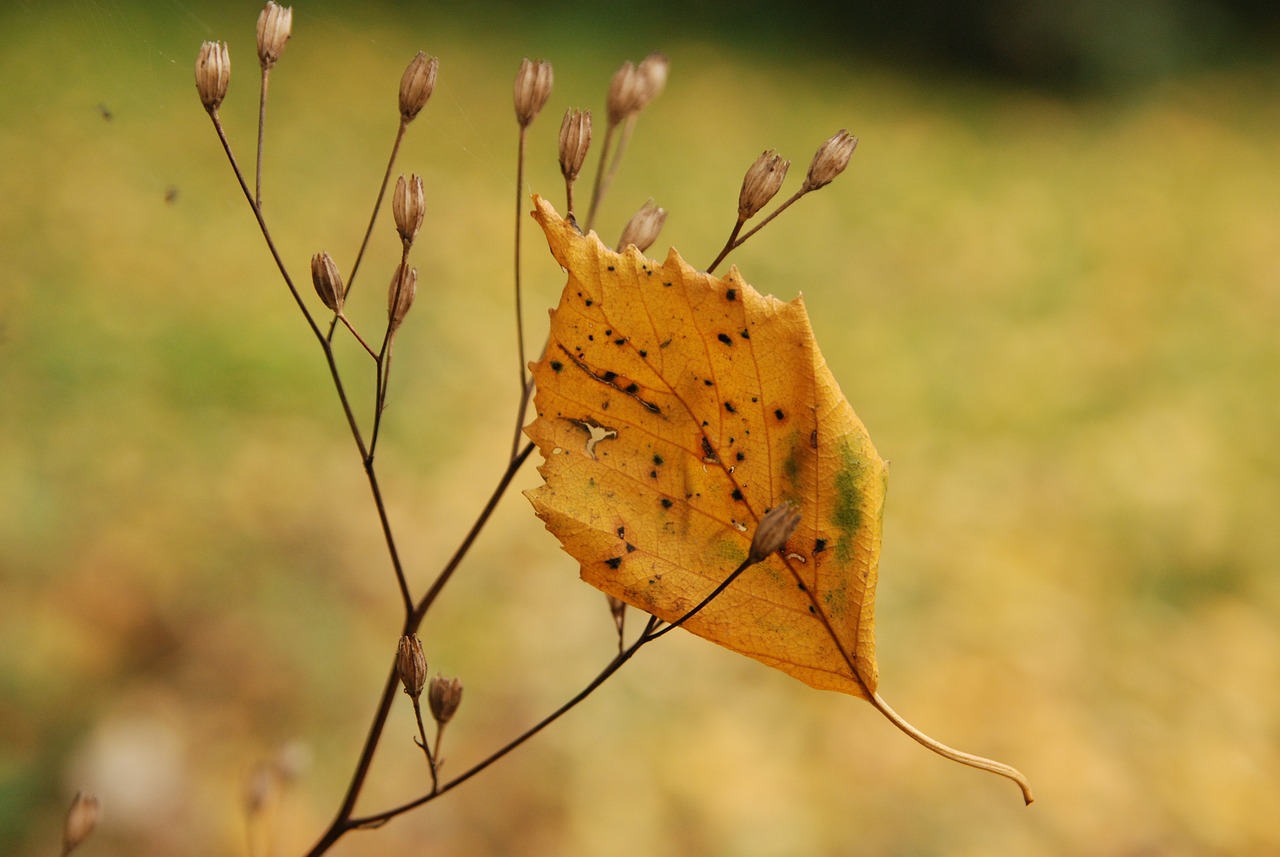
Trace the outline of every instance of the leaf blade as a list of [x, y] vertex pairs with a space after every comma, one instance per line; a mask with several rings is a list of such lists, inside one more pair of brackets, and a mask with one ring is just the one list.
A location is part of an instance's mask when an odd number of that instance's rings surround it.
[[545, 524], [580, 563], [582, 578], [597, 588], [670, 622], [710, 592], [746, 555], [756, 523], [770, 507], [789, 500], [802, 511], [802, 523], [785, 550], [750, 570], [684, 626], [690, 631], [818, 686], [872, 699], [877, 681], [874, 646], [874, 599], [886, 470], [861, 422], [841, 394], [816, 345], [802, 299], [785, 302], [758, 293], [733, 270], [724, 280], [692, 270], [673, 250], [661, 265], [635, 252], [612, 253], [592, 235], [582, 236], [544, 201], [535, 198], [535, 215], [569, 278], [553, 318], [547, 356], [533, 366], [539, 417], [527, 430], [544, 454], [544, 486], [527, 493]]

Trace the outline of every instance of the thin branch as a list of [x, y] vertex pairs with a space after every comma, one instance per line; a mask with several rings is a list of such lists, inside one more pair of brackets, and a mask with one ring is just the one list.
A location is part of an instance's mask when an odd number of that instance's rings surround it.
[[[652, 616], [645, 632], [628, 648], [614, 657], [597, 676], [581, 690], [554, 711], [462, 774], [444, 784], [437, 790], [387, 811], [351, 820], [350, 827], [366, 827], [380, 825], [395, 817], [425, 804], [452, 790], [483, 771], [535, 736], [586, 699], [625, 664], [651, 639], [647, 634], [657, 621]], [[316, 855], [323, 852], [313, 850], [310, 855]]]
[[433, 603], [456, 570], [483, 528], [515, 476], [534, 448], [534, 443], [527, 443], [517, 456], [509, 462], [493, 493], [450, 560], [414, 609], [405, 633], [415, 633]]
[[604, 180], [608, 154], [610, 150], [614, 131], [616, 125], [611, 123], [606, 126], [605, 137], [600, 149], [600, 155], [593, 186], [592, 196], [587, 218], [585, 224], [585, 231], [589, 232], [593, 226], [598, 209], [608, 185]]
[[337, 314], [336, 318], [341, 321], [358, 342], [375, 361], [378, 359], [378, 355], [358, 332], [347, 317], [343, 314]]
[[397, 581], [406, 617], [412, 614], [414, 604], [398, 551], [375, 469], [371, 451], [364, 461], [364, 467], [373, 497], [384, 539]]
[[554, 711], [462, 774], [425, 795], [387, 811], [351, 820], [351, 827], [363, 827], [380, 825], [397, 816], [423, 805], [455, 788], [493, 764], [524, 743], [583, 701], [637, 653], [643, 647], [683, 624], [703, 609], [729, 586], [747, 569], [760, 560], [749, 556], [707, 596], [694, 607], [670, 624], [660, 627], [661, 621], [652, 615], [638, 638], [629, 646], [620, 650], [599, 674], [581, 690]]
[[601, 152], [601, 159], [593, 192], [592, 205], [588, 220], [587, 229], [591, 229], [597, 209], [618, 171], [628, 142], [633, 134], [638, 115], [634, 113], [622, 121], [622, 133], [609, 164], [607, 171], [604, 170], [605, 156], [614, 126], [608, 126], [606, 133], [605, 146]]
[[217, 134], [244, 195], [252, 210], [272, 256], [292, 296], [314, 334], [318, 337], [323, 338], [318, 325], [306, 306], [292, 280], [275, 245], [261, 212], [238, 164], [216, 110], [209, 112]]
[[260, 209], [256, 203], [235, 157], [216, 110], [209, 114], [243, 193], [254, 214], [269, 250], [292, 296], [316, 338], [323, 352], [351, 433], [365, 467], [367, 476], [372, 492], [407, 614], [412, 611], [413, 601], [398, 555], [372, 460], [347, 395], [329, 338], [322, 332], [303, 301], [279, 254]]
[[261, 187], [265, 120], [269, 75], [270, 69], [264, 65], [261, 74], [261, 80], [257, 138], [257, 150], [254, 204], [261, 209]]
[[803, 186], [789, 198], [782, 203], [761, 221], [741, 237], [731, 241], [707, 269], [710, 274], [718, 264], [734, 249], [739, 247], [785, 210], [808, 192], [810, 188]]
[[[402, 118], [400, 122], [393, 146], [366, 231], [345, 287], [344, 298], [349, 294], [354, 284], [355, 278], [370, 240], [385, 194], [401, 143], [408, 127], [408, 121]], [[331, 341], [337, 322], [336, 318], [331, 321], [326, 339]]]
[[695, 606], [675, 621], [657, 631], [645, 631], [649, 640], [657, 639], [672, 630], [681, 626], [703, 609], [729, 586], [747, 569], [757, 562], [753, 558], [748, 557], [708, 595]]
[[525, 411], [527, 407], [529, 385], [525, 361], [521, 266], [521, 243], [523, 220], [523, 200], [525, 151], [528, 125], [522, 123], [519, 128], [515, 215], [514, 262], [515, 305], [519, 380], [521, 393], [516, 418], [516, 424], [510, 456], [513, 461], [519, 452], [521, 432]]
[[708, 274], [713, 273], [718, 264], [734, 249], [736, 240], [745, 222], [740, 215], [735, 224], [725, 244], [722, 249], [711, 264], [705, 269]]
[[440, 727], [437, 725], [435, 749], [434, 753], [426, 738], [425, 727], [421, 711], [420, 698], [415, 696], [412, 700], [415, 717], [419, 732], [419, 738], [415, 738], [415, 742], [423, 750], [429, 766], [432, 783], [432, 793], [439, 791], [437, 763], [439, 748]]
[[354, 827], [350, 820], [371, 765], [373, 757], [379, 744], [400, 679], [396, 667], [396, 658], [393, 656], [391, 668], [353, 774], [341, 804], [333, 820], [317, 842], [308, 853], [308, 857], [316, 857], [324, 853], [346, 833]]
[[[371, 826], [378, 821], [363, 820], [358, 824], [352, 821], [352, 812], [361, 792], [384, 729], [399, 681], [395, 658], [393, 658], [391, 668], [349, 785], [339, 809], [330, 825], [307, 855], [314, 857], [324, 853], [347, 832], [357, 826]], [[407, 618], [401, 633], [408, 635], [417, 632], [429, 608], [459, 565], [518, 471], [535, 447], [531, 442], [509, 463], [492, 495], [478, 516], [470, 531], [449, 562], [417, 606]]]

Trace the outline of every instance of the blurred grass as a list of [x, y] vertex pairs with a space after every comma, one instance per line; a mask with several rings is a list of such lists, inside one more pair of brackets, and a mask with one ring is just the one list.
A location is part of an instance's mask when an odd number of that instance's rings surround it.
[[[1200, 75], [1106, 100], [1076, 101], [807, 58], [767, 66], [691, 32], [662, 38], [635, 27], [604, 37], [584, 24], [437, 21], [427, 10], [297, 9], [294, 39], [272, 81], [265, 201], [281, 247], [299, 275], [310, 253], [327, 248], [349, 266], [394, 132], [395, 82], [417, 48], [441, 55], [440, 88], [409, 136], [399, 167], [424, 173], [430, 201], [419, 300], [401, 337], [381, 461], [391, 512], [416, 586], [429, 581], [501, 471], [515, 388], [508, 262], [514, 168], [509, 78], [525, 53], [554, 60], [558, 89], [534, 129], [529, 187], [559, 200], [553, 131], [564, 107], [599, 104], [616, 63], [660, 46], [672, 56], [672, 83], [640, 124], [600, 229], [610, 235], [649, 194], [672, 211], [665, 237], [696, 265], [712, 257], [729, 225], [741, 172], [761, 149], [776, 146], [801, 169], [819, 141], [846, 125], [863, 139], [849, 173], [745, 246], [735, 260], [758, 288], [788, 298], [802, 290], [834, 373], [893, 466], [879, 602], [882, 692], [907, 717], [945, 741], [1018, 764], [1037, 785], [1038, 805], [1022, 811], [1012, 787], [929, 756], [856, 701], [819, 693], [683, 635], [672, 635], [553, 731], [429, 810], [343, 842], [342, 854], [1259, 854], [1280, 850], [1270, 811], [1280, 797], [1280, 588], [1277, 584], [1280, 268], [1280, 107], [1275, 67]], [[105, 822], [85, 853], [243, 854], [242, 787], [254, 765], [296, 740], [315, 760], [278, 814], [279, 853], [300, 852], [336, 806], [394, 643], [397, 601], [359, 470], [320, 360], [276, 276], [191, 87], [191, 63], [201, 38], [228, 38], [236, 71], [224, 115], [243, 162], [253, 160], [252, 12], [79, 3], [56, 11], [9, 7], [0, 59], [0, 234], [7, 266], [0, 336], [0, 838], [14, 854], [48, 853], [76, 787], [101, 794]], [[591, 677], [611, 647], [608, 611], [513, 493], [423, 634], [432, 668], [462, 676], [468, 690], [446, 754], [460, 767], [524, 727]], [[374, 810], [423, 787], [407, 715], [398, 713], [364, 805]], [[357, 318], [374, 327], [396, 247], [386, 216], [354, 298]], [[539, 339], [561, 278], [532, 233], [526, 250], [531, 340]]]

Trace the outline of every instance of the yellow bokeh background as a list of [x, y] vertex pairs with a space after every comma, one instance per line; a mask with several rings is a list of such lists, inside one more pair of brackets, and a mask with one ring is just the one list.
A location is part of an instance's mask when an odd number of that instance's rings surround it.
[[[814, 55], [784, 58], [621, 17], [612, 38], [559, 22], [518, 29], [494, 13], [467, 21], [388, 5], [295, 9], [294, 37], [272, 78], [263, 199], [274, 236], [314, 311], [305, 262], [325, 249], [349, 270], [394, 136], [398, 76], [418, 48], [441, 57], [439, 87], [405, 142], [396, 170], [423, 174], [429, 213], [418, 247], [419, 295], [400, 335], [378, 464], [411, 585], [422, 593], [489, 495], [512, 443], [517, 369], [510, 287], [516, 156], [510, 80], [522, 55], [552, 59], [557, 89], [532, 129], [526, 190], [561, 201], [554, 132], [565, 107], [602, 108], [615, 66], [659, 47], [672, 57], [668, 89], [642, 116], [599, 226], [608, 241], [649, 195], [672, 212], [654, 254], [673, 244], [695, 265], [711, 260], [732, 223], [742, 172], [764, 148], [779, 148], [799, 175], [819, 142], [845, 126], [862, 139], [847, 174], [794, 208], [731, 258], [758, 289], [788, 299], [803, 291], [820, 346], [891, 467], [878, 605], [881, 693], [910, 720], [945, 742], [1018, 765], [1036, 785], [1038, 803], [1024, 810], [1013, 785], [931, 756], [856, 699], [823, 693], [682, 633], [667, 635], [566, 718], [499, 765], [423, 810], [342, 840], [335, 855], [1250, 855], [1280, 852], [1271, 812], [1280, 800], [1280, 270], [1280, 72], [1266, 63], [1184, 75], [1120, 93], [1070, 98], [1027, 88]], [[75, 789], [97, 793], [105, 814], [83, 854], [302, 854], [336, 810], [397, 642], [399, 601], [364, 479], [320, 354], [280, 281], [194, 92], [191, 69], [201, 39], [226, 38], [234, 67], [224, 119], [243, 164], [251, 165], [257, 106], [252, 9], [77, 4], [9, 7], [0, 54], [0, 249], [0, 393], [0, 841], [12, 855], [50, 854]], [[513, 489], [422, 631], [431, 670], [462, 677], [465, 700], [446, 737], [446, 772], [465, 768], [542, 716], [596, 674], [615, 646], [610, 612]], [[372, 812], [417, 795], [427, 783], [408, 708], [400, 700], [361, 806]], [[385, 211], [352, 298], [351, 316], [367, 332], [378, 328], [398, 243]], [[563, 279], [529, 220], [524, 251], [529, 339], [540, 343]], [[244, 794], [258, 766], [285, 757], [298, 776], [248, 824]], [[368, 414], [369, 364], [346, 340], [339, 352], [362, 418]], [[538, 484], [529, 466], [514, 487]]]

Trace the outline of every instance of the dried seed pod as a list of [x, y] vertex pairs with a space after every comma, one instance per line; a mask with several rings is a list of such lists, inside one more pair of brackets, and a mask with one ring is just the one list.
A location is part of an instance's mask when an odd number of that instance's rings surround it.
[[559, 134], [559, 161], [563, 177], [569, 181], [575, 181], [584, 163], [591, 140], [591, 112], [575, 109], [568, 109], [565, 114]]
[[345, 294], [343, 281], [335, 262], [327, 252], [321, 252], [313, 256], [311, 260], [311, 269], [313, 285], [319, 297], [327, 308], [336, 313], [341, 313]]
[[797, 528], [801, 518], [801, 513], [787, 501], [768, 511], [760, 522], [753, 537], [748, 559], [750, 563], [758, 563], [784, 547], [787, 541]]
[[405, 635], [400, 638], [398, 646], [396, 667], [398, 676], [404, 687], [404, 692], [416, 700], [420, 697], [426, 683], [427, 663], [420, 640], [416, 635]]
[[413, 120], [426, 104], [433, 92], [438, 70], [438, 58], [430, 57], [420, 50], [406, 68], [401, 81], [399, 95], [399, 108], [402, 120], [406, 123]]
[[272, 0], [268, 0], [257, 21], [257, 49], [262, 69], [269, 70], [278, 61], [291, 34], [292, 7], [281, 7]]
[[615, 74], [611, 81], [606, 103], [609, 123], [614, 126], [640, 109], [646, 85], [635, 65], [627, 60]]
[[391, 280], [388, 295], [388, 310], [389, 328], [392, 333], [397, 330], [410, 308], [416, 295], [417, 275], [416, 268], [411, 268], [406, 271], [404, 265], [397, 265], [396, 271]]
[[425, 211], [425, 198], [422, 177], [414, 173], [407, 182], [403, 174], [398, 178], [393, 197], [392, 209], [397, 231], [404, 242], [412, 242], [423, 223]]
[[230, 72], [229, 53], [225, 42], [204, 41], [200, 48], [196, 65], [195, 77], [197, 89], [202, 102], [206, 109], [211, 112], [216, 110], [225, 98], [228, 89]]
[[803, 188], [806, 191], [819, 189], [830, 183], [846, 168], [858, 142], [857, 138], [842, 129], [821, 145], [810, 164]]
[[527, 127], [546, 104], [553, 86], [553, 72], [551, 63], [545, 60], [532, 61], [525, 57], [521, 62], [514, 83], [513, 97], [516, 116], [521, 127]]
[[643, 253], [655, 242], [667, 216], [667, 211], [655, 205], [654, 201], [650, 198], [631, 218], [624, 227], [617, 249], [620, 253], [629, 245], [634, 245]]
[[738, 206], [739, 217], [743, 222], [753, 216], [776, 195], [784, 181], [791, 161], [783, 159], [775, 150], [767, 150], [754, 162], [745, 175], [740, 194]]
[[641, 61], [637, 69], [643, 88], [637, 105], [636, 110], [642, 109], [661, 94], [665, 87], [669, 71], [669, 59], [662, 52], [652, 52]]
[[463, 688], [458, 678], [445, 679], [441, 674], [431, 678], [428, 690], [428, 697], [429, 707], [433, 717], [439, 725], [443, 726], [452, 719], [460, 704]]
[[62, 856], [66, 857], [92, 834], [100, 815], [100, 805], [97, 797], [77, 791], [64, 822]]

